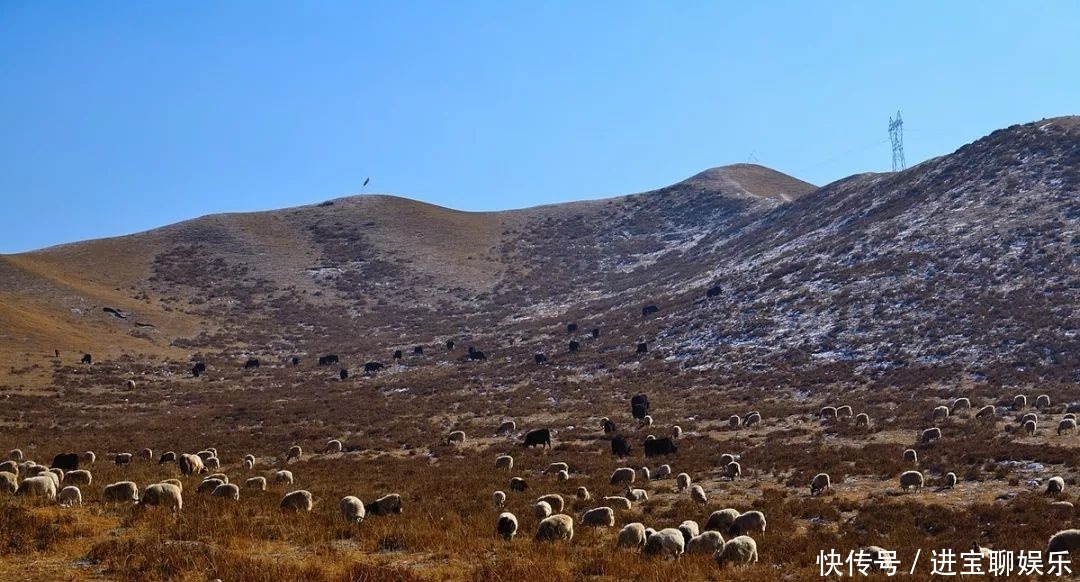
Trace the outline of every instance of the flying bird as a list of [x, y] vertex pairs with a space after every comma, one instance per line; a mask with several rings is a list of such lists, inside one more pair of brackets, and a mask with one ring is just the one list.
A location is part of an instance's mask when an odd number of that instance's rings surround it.
[[363, 186], [367, 186], [370, 180], [370, 177], [366, 178], [364, 182], [363, 181]]

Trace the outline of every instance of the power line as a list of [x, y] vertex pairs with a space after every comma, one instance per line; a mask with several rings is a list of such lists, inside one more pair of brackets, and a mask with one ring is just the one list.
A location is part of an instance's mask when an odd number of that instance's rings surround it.
[[904, 156], [903, 141], [903, 122], [899, 109], [894, 120], [891, 116], [889, 122], [889, 137], [892, 147], [892, 168], [894, 172], [906, 169], [906, 161]]

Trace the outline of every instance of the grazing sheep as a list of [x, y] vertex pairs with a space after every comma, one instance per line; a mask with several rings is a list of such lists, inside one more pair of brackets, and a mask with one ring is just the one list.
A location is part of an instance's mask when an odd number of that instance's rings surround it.
[[274, 473], [273, 477], [275, 483], [294, 484], [294, 477], [292, 472], [288, 470], [279, 470]]
[[910, 470], [902, 473], [899, 478], [901, 489], [905, 491], [912, 487], [917, 491], [922, 488], [924, 484], [924, 480], [923, 475], [918, 471]]
[[681, 531], [675, 528], [666, 528], [655, 532], [648, 536], [642, 551], [643, 555], [662, 555], [674, 558], [677, 558], [683, 554], [685, 550], [685, 542], [684, 537]]
[[707, 504], [708, 499], [703, 488], [699, 485], [695, 485], [690, 488], [690, 496], [692, 501], [697, 504], [703, 506]]
[[1066, 517], [1071, 517], [1075, 512], [1074, 504], [1068, 501], [1055, 501], [1050, 503], [1050, 507], [1060, 515]]
[[242, 466], [244, 470], [249, 471], [253, 469], [254, 467], [254, 463], [248, 459], [244, 459], [242, 462]]
[[366, 516], [366, 510], [364, 505], [360, 499], [354, 496], [344, 496], [339, 503], [339, 509], [344, 520], [349, 523], [360, 524]]
[[1048, 563], [1050, 553], [1064, 552], [1068, 554], [1071, 561], [1071, 552], [1080, 549], [1080, 529], [1068, 529], [1057, 532], [1050, 537], [1045, 553], [1044, 557]]
[[513, 513], [507, 512], [503, 512], [498, 516], [496, 524], [496, 533], [506, 541], [512, 541], [518, 530], [518, 522], [516, 517]]
[[166, 483], [171, 484], [177, 487], [182, 492], [183, 488], [182, 482], [179, 479], [172, 478], [168, 479], [161, 480], [161, 483]]
[[942, 488], [945, 489], [950, 489], [954, 488], [957, 482], [957, 475], [953, 472], [948, 472], [944, 477]]
[[178, 466], [182, 474], [186, 476], [203, 473], [207, 470], [206, 469], [202, 459], [198, 455], [185, 454], [181, 454], [177, 460]]
[[732, 461], [726, 465], [725, 470], [725, 474], [729, 480], [734, 480], [741, 476], [741, 465], [736, 461]]
[[1048, 479], [1045, 494], [1050, 495], [1058, 495], [1064, 492], [1065, 483], [1062, 477], [1058, 476], [1055, 476]]
[[681, 437], [683, 432], [680, 426], [676, 425], [672, 427], [672, 437], [673, 439], [677, 439]]
[[870, 423], [870, 419], [867, 413], [860, 413], [855, 417], [854, 422], [855, 427], [869, 427]]
[[401, 496], [396, 493], [391, 493], [380, 498], [365, 506], [368, 513], [378, 516], [384, 516], [392, 514], [400, 514], [402, 511], [402, 503]]
[[0, 492], [14, 493], [17, 491], [19, 483], [17, 474], [6, 471], [0, 471]]
[[563, 462], [555, 462], [549, 464], [547, 468], [543, 472], [543, 474], [554, 474], [560, 471], [569, 471], [569, 467], [567, 463]]
[[20, 471], [18, 465], [15, 461], [9, 460], [0, 463], [0, 471], [11, 473], [17, 476]]
[[735, 456], [729, 453], [723, 453], [720, 458], [718, 464], [721, 467], [726, 467], [730, 463], [736, 460]]
[[495, 469], [501, 469], [512, 470], [514, 461], [513, 457], [508, 455], [501, 455], [496, 458], [495, 463]]
[[266, 478], [261, 476], [252, 477], [245, 480], [244, 487], [248, 489], [263, 491], [267, 490], [267, 482]]
[[341, 453], [343, 449], [343, 445], [341, 441], [336, 439], [332, 439], [327, 441], [324, 451], [325, 454]]
[[497, 429], [497, 435], [505, 435], [510, 434], [516, 432], [516, 423], [512, 420], [502, 422]]
[[77, 470], [67, 472], [64, 477], [64, 483], [74, 485], [87, 486], [91, 484], [92, 478], [90, 471], [83, 469]]
[[568, 481], [570, 477], [568, 471], [560, 471], [556, 473], [556, 479], [561, 482], [565, 482]]
[[819, 412], [819, 418], [826, 420], [835, 420], [837, 417], [837, 408], [830, 406], [824, 406]]
[[105, 486], [103, 490], [103, 502], [137, 502], [139, 498], [137, 485], [133, 482], [129, 481], [122, 481]]
[[139, 505], [146, 506], [163, 506], [168, 508], [174, 513], [180, 513], [183, 504], [181, 487], [172, 483], [161, 482], [156, 484], [149, 485], [144, 491]]
[[680, 524], [677, 529], [681, 532], [684, 538], [684, 542], [688, 543], [690, 539], [700, 534], [699, 524], [692, 520], [686, 520]]
[[564, 498], [558, 494], [550, 494], [539, 497], [536, 501], [539, 502], [543, 501], [548, 503], [552, 509], [552, 513], [562, 513], [563, 509], [565, 506]]
[[145, 448], [141, 450], [139, 455], [141, 459], [148, 460], [152, 460], [154, 455], [152, 449], [148, 448]]
[[238, 502], [240, 495], [240, 491], [239, 486], [233, 483], [226, 483], [218, 486], [211, 492], [211, 496], [216, 497], [220, 497], [233, 500]]
[[117, 465], [126, 465], [131, 463], [133, 456], [131, 453], [117, 453], [114, 457], [114, 463]]
[[651, 441], [656, 439], [655, 435], [649, 434], [650, 435], [646, 435], [646, 437], [644, 439], [645, 442]]
[[717, 531], [725, 533], [729, 531], [740, 514], [737, 510], [730, 508], [716, 511], [711, 513], [707, 521], [704, 529], [707, 531]]
[[917, 452], [913, 449], [906, 449], [903, 453], [903, 460], [906, 462], [910, 462], [916, 464], [918, 463], [918, 456]]
[[947, 419], [949, 415], [949, 407], [941, 405], [943, 406], [937, 406], [933, 409], [932, 414], [932, 420]]
[[298, 445], [294, 445], [289, 448], [287, 452], [285, 461], [287, 462], [291, 460], [300, 460], [302, 456], [303, 452], [302, 448]]
[[9, 451], [8, 455], [8, 459], [13, 461], [20, 462], [24, 460], [24, 455], [21, 450], [16, 448]]
[[500, 490], [496, 490], [492, 495], [492, 500], [496, 508], [500, 509], [504, 507], [506, 502], [506, 493]]
[[951, 411], [952, 415], [962, 411], [969, 411], [972, 406], [969, 398], [961, 397], [953, 401]]
[[204, 481], [208, 479], [217, 479], [224, 483], [229, 483], [230, 481], [227, 475], [223, 473], [215, 473], [204, 477]]
[[941, 438], [941, 430], [937, 426], [932, 428], [926, 429], [921, 433], [920, 441], [923, 443], [928, 443]]
[[464, 443], [466, 439], [466, 434], [462, 431], [458, 430], [456, 431], [452, 431], [446, 438], [446, 445], [459, 445]]
[[1016, 395], [1012, 402], [1012, 410], [1017, 411], [1027, 407], [1027, 401], [1026, 396], [1022, 395]]
[[25, 495], [33, 497], [43, 497], [49, 501], [54, 501], [57, 496], [57, 486], [53, 476], [38, 475], [24, 479], [18, 486], [16, 491], [16, 495]]
[[1062, 418], [1065, 419], [1069, 419], [1076, 420], [1076, 414], [1071, 412], [1069, 412], [1064, 414]]
[[173, 451], [166, 451], [160, 456], [158, 460], [159, 464], [163, 464], [177, 461], [177, 454]]
[[826, 473], [818, 473], [812, 480], [810, 487], [811, 495], [816, 495], [831, 488], [831, 481], [830, 476]]
[[572, 518], [564, 514], [555, 514], [541, 520], [538, 526], [537, 531], [534, 537], [534, 541], [541, 542], [552, 542], [560, 540], [571, 541], [574, 535]]
[[522, 492], [528, 490], [528, 485], [525, 480], [519, 477], [512, 477], [509, 482], [509, 489], [512, 491], [517, 491]]
[[602, 502], [606, 505], [615, 509], [629, 511], [632, 507], [632, 503], [628, 498], [621, 496], [606, 496], [602, 498]]
[[730, 530], [733, 535], [742, 535], [754, 532], [758, 532], [764, 535], [767, 524], [765, 516], [761, 511], [753, 510], [742, 513], [735, 519]]
[[56, 477], [57, 488], [61, 484], [63, 480], [65, 475], [63, 470], [58, 468], [51, 468], [47, 471]]
[[636, 473], [632, 468], [626, 467], [622, 467], [616, 469], [612, 474], [610, 480], [610, 485], [619, 485], [630, 484], [634, 482]]
[[591, 527], [613, 527], [615, 524], [614, 510], [610, 507], [597, 507], [583, 513], [581, 519], [581, 525]]
[[997, 413], [995, 407], [992, 405], [986, 405], [979, 410], [975, 415], [977, 419], [992, 420], [996, 418]]
[[655, 474], [652, 478], [657, 480], [667, 478], [672, 474], [672, 470], [670, 465], [664, 464], [657, 468]]
[[1051, 405], [1051, 401], [1049, 395], [1045, 394], [1040, 394], [1042, 395], [1037, 396], [1035, 405], [1037, 409], [1041, 409], [1040, 410], [1049, 408]]
[[80, 461], [87, 464], [94, 464], [96, 461], [96, 454], [92, 451], [86, 451], [80, 454]]
[[743, 424], [746, 428], [747, 427], [761, 423], [761, 414], [755, 411], [749, 413], [744, 417]]
[[256, 462], [256, 459], [254, 455], [250, 454], [245, 454], [243, 458], [244, 462], [250, 461], [251, 465], [254, 466]]
[[314, 504], [312, 494], [306, 490], [297, 490], [286, 494], [282, 499], [280, 503], [281, 510], [298, 511], [304, 511], [308, 512], [312, 511]]
[[209, 449], [204, 449], [195, 454], [204, 461], [209, 458], [216, 456], [214, 452]]
[[692, 537], [686, 544], [686, 554], [713, 554], [720, 550], [724, 544], [724, 540], [721, 534], [716, 531], [705, 531], [699, 535]]
[[82, 505], [82, 497], [81, 490], [76, 486], [66, 486], [59, 492], [58, 497], [59, 504], [66, 507], [69, 506]]
[[1031, 413], [1027, 413], [1022, 416], [1018, 419], [1018, 424], [1022, 425], [1028, 421], [1031, 420], [1038, 422], [1038, 415], [1032, 411]]
[[200, 483], [196, 490], [197, 493], [211, 493], [219, 486], [225, 484], [221, 479], [215, 478], [207, 478]]
[[746, 565], [752, 564], [758, 561], [757, 545], [754, 539], [748, 536], [739, 536], [724, 542], [720, 551], [715, 554], [714, 558], [719, 567], [723, 567], [727, 564]]
[[211, 456], [204, 460], [205, 465], [208, 470], [213, 469], [219, 469], [221, 465], [220, 460], [215, 456]]
[[736, 430], [741, 426], [741, 418], [737, 415], [731, 415], [728, 422], [730, 428]]
[[645, 427], [651, 427], [653, 424], [653, 419], [650, 415], [646, 415], [641, 419], [640, 424]]
[[1033, 420], [1027, 420], [1023, 425], [1023, 429], [1026, 435], [1030, 436], [1034, 436], [1036, 432], [1037, 428], [1037, 422]]
[[618, 534], [616, 547], [620, 549], [639, 549], [643, 547], [646, 541], [646, 530], [643, 524], [636, 522], [628, 524], [621, 528]]
[[853, 417], [853, 408], [849, 405], [844, 405], [836, 408], [836, 415], [838, 419], [847, 418]]
[[686, 473], [679, 473], [676, 477], [676, 491], [684, 491], [688, 489], [691, 485], [691, 480], [690, 476]]
[[648, 494], [646, 490], [642, 489], [636, 489], [630, 486], [628, 486], [626, 495], [625, 496], [633, 502], [642, 502], [648, 500]]
[[650, 471], [648, 467], [640, 467], [637, 472], [637, 478], [643, 481], [650, 481], [651, 477]]
[[1057, 434], [1060, 436], [1064, 432], [1071, 432], [1075, 433], [1077, 429], [1077, 424], [1075, 419], [1071, 418], [1064, 418], [1060, 420], [1057, 429]]
[[577, 489], [575, 494], [577, 498], [582, 501], [588, 501], [591, 499], [591, 495], [587, 488], [583, 486], [577, 487]]
[[28, 476], [36, 476], [49, 473], [49, 468], [43, 465], [38, 465], [31, 462], [28, 464], [25, 463], [20, 465], [21, 469], [20, 473], [24, 473]]

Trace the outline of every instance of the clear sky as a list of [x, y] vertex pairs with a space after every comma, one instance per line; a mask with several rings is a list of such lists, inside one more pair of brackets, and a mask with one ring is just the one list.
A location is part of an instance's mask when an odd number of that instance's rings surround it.
[[295, 2], [77, 2], [0, 0], [0, 252], [16, 252], [64, 242], [130, 233], [210, 213], [296, 206], [360, 192], [364, 178], [372, 177], [367, 193], [390, 193], [466, 210], [502, 209], [644, 191], [677, 181], [708, 167], [753, 160], [820, 185], [856, 172], [890, 170], [887, 118], [902, 108], [908, 165], [951, 151], [999, 127], [1080, 111], [1080, 1], [797, 2], [531, 2], [519, 1]]

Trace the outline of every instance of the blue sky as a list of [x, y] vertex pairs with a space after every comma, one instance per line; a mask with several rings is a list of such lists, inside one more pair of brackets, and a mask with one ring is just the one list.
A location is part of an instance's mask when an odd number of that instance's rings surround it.
[[368, 193], [390, 193], [466, 210], [502, 209], [643, 191], [674, 182], [706, 168], [751, 160], [821, 185], [856, 172], [890, 170], [887, 120], [902, 108], [908, 165], [949, 152], [1001, 126], [1080, 112], [1080, 2], [471, 2], [69, 2], [0, 0], [0, 252], [16, 252], [69, 241], [130, 233], [210, 213], [280, 208], [356, 193], [369, 175]]

